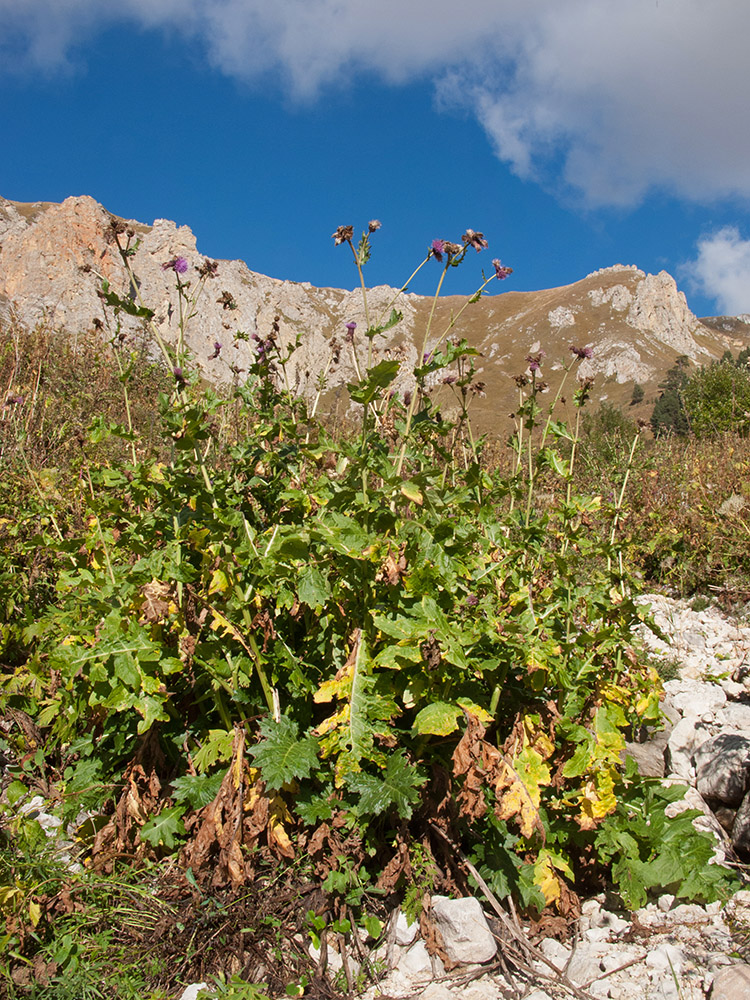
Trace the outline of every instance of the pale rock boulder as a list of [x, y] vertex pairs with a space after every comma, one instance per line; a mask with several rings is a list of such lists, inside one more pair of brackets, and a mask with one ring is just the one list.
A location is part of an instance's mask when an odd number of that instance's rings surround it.
[[431, 917], [441, 935], [446, 953], [452, 962], [468, 964], [480, 964], [491, 960], [497, 952], [497, 945], [478, 900], [472, 897], [453, 899], [443, 896], [433, 896], [431, 904]]

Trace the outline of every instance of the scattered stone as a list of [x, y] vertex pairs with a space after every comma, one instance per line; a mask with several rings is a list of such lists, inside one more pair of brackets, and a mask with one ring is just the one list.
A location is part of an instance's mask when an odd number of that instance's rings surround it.
[[627, 742], [623, 753], [623, 757], [629, 757], [635, 760], [640, 774], [645, 777], [664, 777], [665, 771], [665, 751], [667, 743], [667, 734], [658, 734], [658, 737], [642, 743]]
[[732, 844], [735, 849], [744, 853], [750, 853], [750, 793], [747, 793], [735, 815], [731, 830], [731, 834]]
[[427, 987], [421, 995], [422, 1000], [455, 1000], [455, 995], [446, 987], [434, 981]]
[[179, 1000], [197, 1000], [199, 993], [203, 990], [207, 990], [209, 986], [205, 982], [188, 985], [180, 996]]
[[715, 975], [711, 992], [711, 1000], [750, 1000], [750, 965], [744, 964], [738, 964], [723, 968]]
[[419, 925], [417, 921], [409, 922], [407, 918], [403, 912], [399, 910], [396, 922], [396, 944], [403, 947], [407, 947], [412, 944], [417, 936], [419, 929]]
[[415, 975], [419, 976], [432, 975], [433, 967], [432, 959], [427, 950], [425, 943], [421, 939], [417, 941], [401, 954], [397, 967], [399, 971], [408, 975]]
[[496, 955], [497, 945], [478, 900], [472, 897], [457, 899], [453, 899], [443, 896], [432, 896], [431, 916], [442, 936], [445, 951], [452, 962], [471, 964], [480, 964], [491, 960]]
[[698, 790], [705, 799], [714, 800], [724, 805], [735, 807], [739, 806], [747, 790], [750, 779], [750, 739], [735, 733], [723, 733], [700, 745], [694, 754], [694, 760], [696, 772], [696, 783]]

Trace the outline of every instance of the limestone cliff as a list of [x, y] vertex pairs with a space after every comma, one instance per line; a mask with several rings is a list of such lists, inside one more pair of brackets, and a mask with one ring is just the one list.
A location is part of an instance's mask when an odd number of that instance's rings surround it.
[[[635, 381], [647, 387], [646, 405], [656, 392], [656, 384], [679, 354], [700, 365], [730, 349], [736, 351], [748, 343], [750, 326], [743, 322], [702, 323], [690, 311], [673, 278], [665, 272], [650, 276], [633, 266], [614, 265], [591, 274], [570, 286], [533, 292], [514, 292], [501, 285], [464, 312], [453, 332], [483, 352], [476, 362], [487, 387], [486, 396], [475, 403], [481, 429], [503, 431], [516, 396], [512, 376], [523, 369], [528, 350], [544, 348], [552, 365], [569, 359], [569, 345], [592, 346], [595, 356], [581, 366], [581, 373], [599, 376], [599, 396], [620, 404], [628, 400]], [[356, 321], [361, 332], [365, 326], [360, 293], [273, 279], [250, 270], [243, 261], [218, 261], [217, 276], [207, 280], [196, 314], [188, 324], [186, 341], [209, 381], [224, 381], [248, 368], [254, 352], [253, 333], [264, 338], [278, 315], [282, 342], [290, 343], [300, 334], [301, 344], [291, 359], [290, 378], [296, 391], [310, 395], [315, 391], [318, 375], [330, 362], [334, 337], [343, 344], [327, 377], [330, 392], [353, 378], [351, 359], [343, 339], [346, 322]], [[133, 294], [127, 272], [109, 234], [112, 216], [90, 196], [70, 197], [61, 204], [44, 203], [22, 204], [0, 199], [0, 316], [31, 327], [41, 321], [74, 333], [97, 327], [107, 320], [97, 292], [105, 278], [120, 295]], [[166, 341], [175, 342], [179, 310], [173, 273], [161, 266], [178, 255], [188, 260], [191, 290], [197, 290], [203, 258], [190, 229], [159, 218], [151, 225], [124, 220], [140, 243], [132, 262], [143, 301], [155, 311], [155, 321]], [[393, 303], [404, 315], [398, 326], [375, 339], [375, 357], [396, 356], [405, 359], [402, 387], [421, 344], [430, 300], [383, 286], [370, 290], [370, 313], [387, 315]], [[440, 336], [465, 300], [446, 296], [437, 310], [434, 334]], [[133, 332], [140, 322], [125, 316], [123, 330]], [[223, 345], [218, 358], [211, 358], [216, 343]]]

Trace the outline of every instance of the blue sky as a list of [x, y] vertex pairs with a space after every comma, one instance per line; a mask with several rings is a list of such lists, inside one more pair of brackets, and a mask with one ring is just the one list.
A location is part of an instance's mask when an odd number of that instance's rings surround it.
[[[621, 263], [673, 273], [697, 315], [750, 312], [750, 114], [745, 46], [750, 33], [750, 6], [734, 0], [564, 0], [475, 0], [467, 6], [434, 0], [200, 0], [23, 0], [0, 0], [0, 105], [3, 109], [0, 195], [16, 201], [57, 200], [89, 193], [115, 214], [149, 223], [162, 216], [193, 228], [201, 251], [211, 257], [244, 259], [252, 269], [281, 278], [345, 287], [357, 283], [350, 256], [329, 237], [338, 225], [352, 223], [358, 232], [373, 217], [381, 220], [367, 282], [401, 284], [435, 237], [457, 240], [467, 227], [485, 232], [490, 250], [450, 275], [449, 292], [471, 293], [494, 256], [515, 269], [504, 289], [528, 290], [567, 284], [600, 267]], [[410, 288], [428, 294], [437, 275], [425, 274]]]

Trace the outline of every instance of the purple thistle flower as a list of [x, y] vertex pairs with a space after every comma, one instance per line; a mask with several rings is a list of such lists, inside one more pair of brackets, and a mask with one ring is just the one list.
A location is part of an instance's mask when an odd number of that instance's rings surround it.
[[466, 606], [473, 607], [477, 606], [479, 602], [478, 597], [474, 594], [469, 594], [465, 601]]
[[445, 245], [445, 241], [441, 239], [434, 239], [429, 248], [433, 256], [438, 262], [442, 262]]
[[6, 405], [10, 406], [23, 404], [24, 400], [23, 396], [19, 395], [9, 395], [6, 400]]
[[458, 376], [454, 374], [446, 376], [442, 380], [442, 384], [447, 385], [453, 384], [458, 381]]
[[178, 274], [184, 274], [188, 269], [188, 262], [183, 256], [176, 256], [161, 265], [162, 270], [172, 270]]
[[495, 270], [495, 275], [498, 280], [503, 280], [513, 273], [513, 269], [503, 265], [499, 259], [493, 259], [492, 264]]
[[570, 345], [570, 351], [581, 360], [593, 358], [593, 352], [592, 348], [588, 347], [583, 348]]
[[174, 367], [172, 371], [175, 380], [179, 388], [183, 388], [186, 384], [186, 381], [184, 377], [183, 370], [181, 367]]
[[412, 400], [412, 392], [408, 390], [404, 392], [403, 401], [405, 406], [409, 406]]
[[344, 325], [346, 326], [347, 333], [345, 337], [347, 343], [353, 344], [354, 340], [354, 332], [357, 327], [357, 322], [351, 321]]
[[209, 360], [213, 360], [219, 356], [222, 349], [222, 344], [218, 341], [214, 343], [214, 349], [213, 353], [209, 355]]
[[529, 371], [534, 374], [535, 374], [541, 370], [541, 362], [547, 353], [541, 350], [534, 354], [530, 354], [525, 357], [529, 365]]
[[423, 365], [428, 365], [432, 360], [433, 356], [433, 352], [425, 352], [423, 355]]

